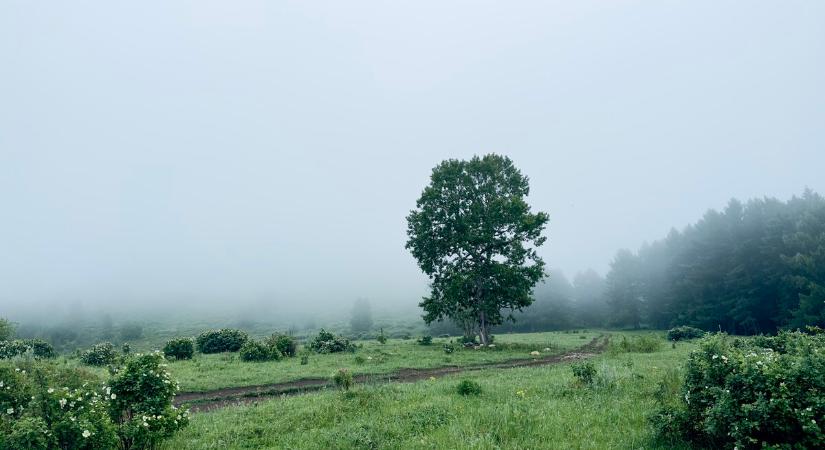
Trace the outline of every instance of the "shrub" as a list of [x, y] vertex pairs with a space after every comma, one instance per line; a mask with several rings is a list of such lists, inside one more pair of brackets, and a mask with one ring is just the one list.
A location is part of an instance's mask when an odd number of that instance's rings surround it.
[[0, 341], [8, 341], [12, 340], [15, 334], [15, 326], [12, 322], [5, 318], [0, 318]]
[[423, 336], [417, 340], [418, 345], [428, 346], [432, 344], [432, 340], [433, 340], [432, 336], [428, 335]]
[[385, 336], [383, 328], [380, 328], [380, 332], [376, 339], [379, 343], [384, 344], [387, 342], [387, 337]]
[[26, 361], [22, 367], [14, 367], [8, 364], [0, 365], [0, 382], [9, 389], [0, 390], [0, 406], [5, 414], [0, 419], [0, 448], [69, 449], [154, 448], [166, 437], [187, 423], [186, 413], [174, 410], [170, 403], [176, 387], [163, 367], [160, 353], [132, 358], [107, 387], [91, 372], [43, 361]]
[[671, 341], [689, 340], [703, 337], [706, 333], [702, 330], [694, 327], [686, 326], [680, 326], [668, 330], [666, 338]]
[[289, 357], [295, 357], [297, 350], [297, 343], [294, 337], [280, 333], [275, 333], [265, 339], [265, 344], [275, 348], [284, 356]]
[[339, 370], [333, 374], [332, 379], [336, 387], [344, 391], [347, 391], [353, 386], [354, 382], [352, 374], [348, 369], [343, 368]]
[[179, 385], [172, 380], [170, 375], [163, 365], [164, 360], [159, 351], [150, 354], [138, 355], [127, 362], [125, 367], [110, 382], [110, 386], [104, 389], [109, 401], [109, 413], [112, 420], [116, 425], [121, 448], [154, 448], [163, 440], [188, 424], [188, 411], [176, 409], [171, 403]]
[[586, 361], [572, 364], [571, 367], [574, 377], [582, 384], [588, 385], [592, 385], [597, 372], [595, 367], [592, 362]]
[[113, 364], [117, 361], [117, 355], [112, 344], [107, 342], [103, 343], [97, 344], [82, 353], [80, 359], [85, 364], [95, 366], [101, 366]]
[[194, 352], [194, 341], [190, 338], [176, 338], [168, 341], [163, 348], [164, 355], [168, 358], [174, 358], [178, 360], [192, 359]]
[[256, 362], [275, 360], [280, 360], [282, 356], [281, 352], [276, 347], [268, 345], [265, 343], [253, 340], [247, 340], [240, 349], [240, 357], [241, 361]]
[[644, 336], [633, 336], [628, 339], [626, 336], [622, 336], [622, 340], [618, 342], [611, 342], [610, 349], [611, 353], [624, 353], [628, 352], [643, 353], [652, 353], [661, 349], [662, 345], [662, 341], [652, 336], [642, 335]]
[[718, 448], [823, 448], [825, 437], [820, 419], [825, 416], [825, 336], [810, 336], [797, 332], [782, 332], [779, 336], [732, 340], [723, 334], [715, 334], [702, 339], [698, 350], [690, 354], [685, 371], [685, 378], [680, 397], [667, 399], [651, 420], [660, 438], [671, 441], [681, 439], [703, 446]]
[[449, 343], [445, 343], [443, 346], [443, 349], [446, 354], [451, 354], [455, 351], [455, 347], [453, 344]]
[[349, 340], [341, 336], [336, 336], [331, 333], [321, 329], [319, 333], [309, 344], [309, 348], [318, 353], [333, 353], [347, 351], [354, 351], [355, 347], [351, 344]]
[[9, 359], [26, 353], [30, 351], [33, 357], [43, 359], [52, 358], [56, 356], [54, 349], [49, 343], [39, 339], [28, 339], [26, 340], [0, 341], [0, 359]]
[[480, 385], [478, 383], [471, 380], [462, 380], [457, 386], [457, 390], [458, 394], [465, 396], [474, 395], [480, 395], [482, 390]]
[[476, 337], [474, 336], [463, 335], [460, 339], [459, 343], [464, 344], [470, 344], [474, 345], [477, 344]]
[[121, 350], [122, 354], [127, 355], [129, 355], [131, 352], [131, 347], [128, 343], [124, 343], [123, 345], [122, 343]]
[[309, 359], [307, 355], [302, 355], [301, 357], [300, 364], [303, 365], [307, 365]]
[[197, 348], [201, 353], [208, 354], [226, 352], [235, 352], [239, 350], [248, 339], [248, 335], [244, 332], [236, 329], [222, 329], [218, 330], [212, 330], [201, 333], [196, 339]]

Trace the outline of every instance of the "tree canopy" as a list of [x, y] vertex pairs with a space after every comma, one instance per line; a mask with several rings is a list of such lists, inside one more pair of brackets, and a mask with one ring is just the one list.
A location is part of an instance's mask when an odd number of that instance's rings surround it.
[[533, 287], [544, 277], [544, 263], [535, 250], [546, 241], [542, 233], [549, 219], [545, 212], [532, 213], [525, 199], [529, 193], [528, 180], [506, 156], [490, 154], [468, 160], [446, 160], [433, 169], [430, 180], [408, 217], [408, 239], [406, 246], [417, 260], [419, 266], [430, 279], [431, 294], [419, 304], [425, 310], [424, 319], [428, 324], [448, 318], [456, 322], [468, 333], [478, 333], [482, 344], [488, 344], [490, 328], [512, 317], [501, 310], [519, 311], [531, 304]]

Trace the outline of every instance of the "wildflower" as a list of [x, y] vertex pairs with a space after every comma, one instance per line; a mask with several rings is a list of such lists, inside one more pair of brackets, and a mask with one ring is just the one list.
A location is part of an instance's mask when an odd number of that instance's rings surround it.
[[91, 436], [91, 432], [88, 430], [84, 430], [82, 434], [83, 437], [86, 438], [90, 437]]
[[50, 388], [46, 391], [50, 394], [52, 394], [54, 392], [54, 388]]
[[14, 413], [14, 408], [8, 408], [6, 412], [6, 413], [10, 415]]
[[110, 397], [112, 400], [116, 399], [117, 395], [116, 397], [116, 394], [112, 393]]
[[0, 387], [4, 387], [4, 382], [2, 381], [0, 381]]
[[524, 398], [526, 396], [526, 392], [523, 390], [518, 390], [516, 393], [516, 395], [522, 398]]
[[538, 356], [541, 354], [537, 351], [533, 351], [529, 354], [531, 355], [534, 356]]
[[67, 400], [65, 399], [60, 399], [59, 402], [61, 408], [65, 407], [66, 403], [67, 405]]

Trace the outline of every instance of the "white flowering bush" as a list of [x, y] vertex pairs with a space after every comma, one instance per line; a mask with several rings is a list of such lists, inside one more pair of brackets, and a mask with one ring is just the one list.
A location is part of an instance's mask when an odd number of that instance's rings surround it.
[[101, 366], [110, 365], [116, 363], [118, 356], [116, 351], [111, 343], [106, 342], [104, 343], [96, 344], [87, 350], [81, 353], [80, 358], [84, 364], [95, 366]]
[[671, 400], [651, 419], [660, 437], [666, 440], [686, 440], [698, 445], [716, 448], [825, 448], [825, 435], [822, 421], [825, 416], [825, 335], [811, 336], [796, 332], [784, 332], [775, 337], [763, 337], [751, 339], [732, 339], [722, 333], [703, 338], [699, 348], [690, 355], [686, 367], [686, 375], [680, 398]]
[[161, 441], [188, 424], [188, 411], [176, 409], [172, 404], [172, 400], [179, 387], [166, 369], [165, 360], [160, 352], [146, 354], [138, 354], [133, 358], [128, 360], [125, 366], [110, 382], [105, 388], [105, 394], [109, 399], [109, 412], [112, 420], [118, 428], [121, 448], [152, 448]]
[[163, 357], [158, 353], [147, 355], [140, 355], [128, 360], [112, 379], [104, 383], [96, 375], [82, 369], [70, 368], [45, 361], [23, 361], [17, 367], [7, 362], [0, 366], [0, 449], [142, 449], [156, 447], [158, 443], [188, 423], [188, 413], [173, 408], [171, 401], [177, 386], [170, 378], [163, 365]]

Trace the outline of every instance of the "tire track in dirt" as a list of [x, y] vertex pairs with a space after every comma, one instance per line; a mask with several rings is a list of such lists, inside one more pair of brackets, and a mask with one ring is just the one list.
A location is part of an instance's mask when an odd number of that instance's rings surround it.
[[[589, 358], [603, 352], [606, 348], [609, 340], [609, 335], [600, 335], [585, 345], [574, 350], [543, 358], [525, 359], [514, 359], [501, 362], [464, 366], [449, 366], [417, 369], [407, 368], [381, 374], [360, 374], [353, 377], [355, 382], [361, 384], [377, 384], [395, 382], [413, 382], [431, 378], [437, 378], [453, 374], [490, 369], [542, 366]], [[251, 403], [269, 397], [296, 395], [333, 387], [328, 378], [307, 378], [293, 381], [263, 385], [235, 387], [202, 392], [189, 392], [179, 393], [173, 401], [176, 406], [186, 405], [194, 412], [210, 411], [233, 405]]]

